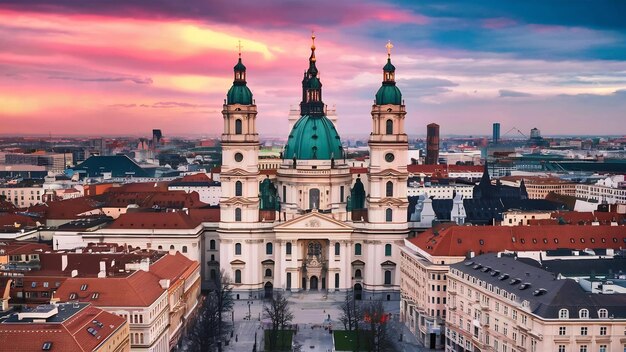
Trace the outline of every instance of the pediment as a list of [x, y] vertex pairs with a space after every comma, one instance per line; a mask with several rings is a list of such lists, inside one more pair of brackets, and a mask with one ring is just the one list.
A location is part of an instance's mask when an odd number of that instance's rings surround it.
[[275, 264], [274, 260], [270, 259], [267, 259], [261, 262], [264, 265], [273, 265]]
[[232, 261], [229, 263], [232, 265], [245, 265], [245, 262], [241, 260], [237, 259]]
[[408, 173], [404, 173], [396, 170], [394, 169], [385, 169], [375, 173], [372, 173], [373, 176], [397, 176], [408, 175]]
[[340, 221], [336, 220], [329, 216], [316, 212], [312, 212], [273, 227], [278, 232], [300, 231], [317, 232], [317, 231], [324, 232], [340, 232], [353, 231], [352, 227]]
[[250, 175], [250, 173], [240, 168], [235, 168], [233, 169], [232, 169], [227, 172], [223, 172], [221, 175], [221, 177], [235, 176], [246, 176]]
[[381, 266], [385, 267], [386, 266], [396, 266], [396, 263], [389, 260], [383, 262], [382, 261]]
[[357, 259], [357, 260], [352, 261], [351, 264], [354, 266], [363, 266], [366, 264], [362, 261]]

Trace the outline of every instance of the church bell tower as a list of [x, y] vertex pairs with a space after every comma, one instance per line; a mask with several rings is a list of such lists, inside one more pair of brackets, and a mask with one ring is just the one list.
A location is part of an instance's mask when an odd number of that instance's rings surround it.
[[246, 223], [257, 222], [259, 217], [259, 187], [257, 181], [259, 173], [258, 163], [259, 141], [256, 125], [257, 108], [253, 99], [252, 93], [247, 86], [246, 77], [246, 68], [242, 62], [240, 49], [238, 63], [234, 67], [234, 80], [233, 85], [229, 90], [222, 110], [224, 125], [221, 140], [222, 149], [221, 186], [222, 191], [220, 202], [221, 222], [226, 224], [231, 223]]
[[387, 63], [383, 68], [383, 80], [382, 85], [376, 94], [375, 103], [372, 107], [372, 132], [368, 143], [370, 148], [369, 185], [369, 193], [367, 199], [368, 217], [370, 223], [389, 224], [406, 224], [408, 203], [407, 196], [407, 187], [408, 139], [404, 126], [406, 112], [401, 93], [395, 82], [395, 68], [391, 61], [391, 53], [392, 45], [389, 41], [386, 46], [388, 55]]

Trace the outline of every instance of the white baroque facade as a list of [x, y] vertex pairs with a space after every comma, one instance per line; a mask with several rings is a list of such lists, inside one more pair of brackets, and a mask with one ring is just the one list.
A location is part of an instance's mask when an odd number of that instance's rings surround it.
[[324, 104], [313, 44], [308, 68], [303, 79], [302, 99], [299, 119], [291, 118], [293, 125], [274, 180], [259, 174], [259, 139], [256, 130], [257, 110], [245, 80], [246, 70], [240, 59], [235, 69], [235, 80], [223, 107], [224, 129], [222, 136], [223, 154], [221, 172], [220, 224], [218, 229], [220, 266], [233, 278], [235, 295], [239, 298], [257, 298], [270, 296], [275, 290], [297, 292], [321, 291], [328, 292], [353, 290], [357, 298], [399, 299], [399, 248], [408, 234], [407, 209], [407, 169], [408, 138], [404, 130], [405, 110], [400, 91], [395, 85], [395, 70], [389, 58], [384, 69], [383, 85], [376, 95], [376, 102], [372, 108], [372, 133], [369, 141], [371, 161], [366, 173], [353, 178], [333, 119], [329, 118]]

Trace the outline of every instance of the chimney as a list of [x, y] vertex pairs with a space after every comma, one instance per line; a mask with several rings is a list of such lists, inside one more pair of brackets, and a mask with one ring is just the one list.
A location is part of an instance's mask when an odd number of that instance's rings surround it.
[[150, 260], [149, 258], [145, 258], [140, 261], [140, 266], [139, 268], [144, 271], [149, 272]]
[[62, 255], [61, 271], [63, 271], [67, 268], [68, 262], [68, 258], [66, 254]]
[[163, 289], [168, 289], [170, 285], [170, 280], [168, 279], [161, 279], [163, 280], [159, 280], [159, 283]]
[[99, 262], [100, 270], [97, 277], [100, 278], [105, 278], [106, 276], [106, 263], [105, 261], [101, 261]]

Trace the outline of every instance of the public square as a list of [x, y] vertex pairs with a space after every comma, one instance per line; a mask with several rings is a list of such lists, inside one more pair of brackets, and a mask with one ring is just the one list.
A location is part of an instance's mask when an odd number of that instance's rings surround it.
[[[295, 293], [288, 296], [288, 300], [292, 303], [291, 307], [294, 317], [292, 324], [297, 325], [297, 332], [294, 338], [295, 344], [301, 345], [301, 351], [322, 352], [333, 351], [332, 335], [328, 330], [328, 326], [335, 330], [344, 330], [343, 324], [339, 320], [341, 313], [340, 306], [345, 297], [344, 293], [330, 294], [326, 295], [321, 293]], [[261, 351], [263, 346], [263, 335], [262, 324], [268, 322], [263, 319], [263, 308], [264, 300], [236, 300], [234, 308], [234, 319], [235, 329], [234, 334], [226, 350], [234, 352], [253, 351], [256, 332], [257, 344], [257, 351]], [[409, 352], [422, 351], [429, 351], [419, 344], [415, 338], [399, 320], [399, 301], [384, 301], [385, 310], [393, 316], [390, 329], [395, 351]], [[399, 342], [401, 332], [403, 341]]]

